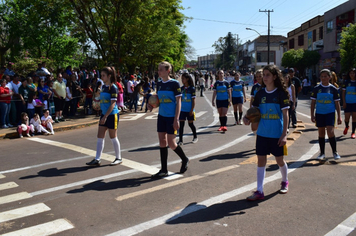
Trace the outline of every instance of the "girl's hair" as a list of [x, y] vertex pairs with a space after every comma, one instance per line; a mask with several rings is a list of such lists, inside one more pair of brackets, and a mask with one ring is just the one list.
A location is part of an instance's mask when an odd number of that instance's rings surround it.
[[336, 73], [335, 72], [331, 72], [331, 84], [335, 86], [337, 89], [339, 86], [337, 83], [338, 79]]
[[255, 73], [255, 75], [260, 74], [262, 75], [263, 74], [263, 70], [261, 69], [257, 70]]
[[167, 62], [168, 61], [164, 61], [160, 63], [159, 62], [159, 66], [164, 66], [164, 68], [168, 71], [169, 70], [172, 74], [172, 67], [171, 63]]
[[284, 79], [285, 78], [288, 78], [288, 83], [285, 85], [288, 87], [292, 86], [290, 85], [292, 84], [290, 75], [286, 73], [287, 74], [283, 74]]
[[354, 71], [356, 74], [356, 68], [353, 68], [349, 70], [347, 74], [347, 80], [351, 80], [350, 73], [350, 72]]
[[1, 79], [0, 81], [0, 85], [4, 82], [6, 82], [6, 79]]
[[[263, 71], [267, 70], [268, 71], [274, 76], [276, 76], [276, 79], [274, 81], [274, 86], [279, 89], [284, 91], [289, 100], [289, 94], [287, 90], [285, 83], [284, 85], [283, 77], [278, 67], [274, 65], [268, 65], [263, 68]], [[265, 87], [265, 85], [266, 84], [262, 83], [262, 86]]]
[[114, 67], [107, 67], [109, 66], [105, 67], [102, 70], [102, 72], [106, 73], [109, 77], [110, 74], [110, 85], [109, 87], [110, 89], [112, 84], [116, 84], [116, 71]]
[[71, 94], [72, 92], [72, 80], [67, 80], [66, 88], [67, 87], [68, 87]]
[[34, 81], [32, 79], [32, 77], [28, 76], [26, 79], [27, 83], [30, 84], [30, 81]]
[[29, 116], [28, 115], [26, 112], [22, 112], [21, 115], [21, 121], [25, 122], [23, 121], [25, 121], [24, 118], [25, 116]]
[[38, 117], [39, 119], [39, 114], [38, 113], [34, 113], [33, 118]]
[[320, 74], [325, 73], [327, 73], [330, 78], [332, 75], [330, 70], [328, 69], [322, 69], [320, 72]]
[[235, 76], [238, 74], [240, 78], [242, 75], [239, 71], [238, 71], [234, 73], [234, 77]]
[[183, 72], [182, 77], [186, 78], [187, 81], [189, 86], [190, 86], [194, 87], [194, 83], [192, 78], [190, 74], [188, 73], [184, 73]]

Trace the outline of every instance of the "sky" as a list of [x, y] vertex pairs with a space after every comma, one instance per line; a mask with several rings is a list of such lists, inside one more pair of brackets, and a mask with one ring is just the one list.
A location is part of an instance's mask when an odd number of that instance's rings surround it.
[[[268, 31], [268, 17], [267, 13], [262, 13], [258, 10], [274, 10], [270, 13], [271, 35], [282, 35], [287, 37], [287, 33], [301, 26], [301, 24], [319, 15], [323, 15], [327, 11], [347, 1], [348, 0], [182, 0], [182, 6], [186, 9], [182, 10], [184, 16], [196, 18], [185, 22], [185, 32], [192, 41], [192, 45], [196, 51], [196, 56], [202, 56], [214, 53], [214, 49], [212, 46], [219, 37], [224, 37], [230, 32], [241, 40], [241, 44], [249, 40], [253, 40], [258, 37], [258, 33], [245, 29], [250, 27], [263, 35], [267, 35]], [[227, 23], [216, 22], [216, 21], [231, 22]]]

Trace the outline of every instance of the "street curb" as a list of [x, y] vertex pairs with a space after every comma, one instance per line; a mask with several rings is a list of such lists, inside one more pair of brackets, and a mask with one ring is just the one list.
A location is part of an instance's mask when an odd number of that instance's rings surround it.
[[[54, 132], [58, 132], [77, 129], [88, 127], [95, 124], [98, 124], [98, 120], [95, 121], [93, 121], [84, 123], [68, 125], [59, 127], [55, 127], [53, 128]], [[4, 133], [6, 134], [0, 134], [0, 139], [9, 139], [18, 138], [18, 134], [15, 130], [14, 132]]]

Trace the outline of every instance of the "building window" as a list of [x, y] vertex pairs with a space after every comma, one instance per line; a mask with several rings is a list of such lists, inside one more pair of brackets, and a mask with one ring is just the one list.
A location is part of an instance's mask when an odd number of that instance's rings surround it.
[[294, 47], [294, 39], [295, 38], [289, 40], [289, 49], [294, 49], [295, 45]]
[[333, 21], [331, 20], [332, 21], [328, 21], [326, 24], [326, 32], [329, 33], [333, 31]]
[[[267, 62], [268, 60], [268, 53], [267, 51], [263, 51], [261, 52], [257, 52], [257, 62]], [[270, 62], [276, 63], [275, 62], [275, 51], [270, 51]]]
[[323, 38], [323, 27], [320, 27], [319, 30], [319, 40], [322, 40]]
[[298, 38], [298, 46], [303, 46], [304, 44], [304, 35], [299, 35]]
[[313, 30], [313, 42], [317, 41], [316, 40], [316, 30]]

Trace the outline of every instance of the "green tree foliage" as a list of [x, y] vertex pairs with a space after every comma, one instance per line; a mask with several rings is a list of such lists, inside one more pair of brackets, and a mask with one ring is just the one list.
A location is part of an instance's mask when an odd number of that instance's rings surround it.
[[183, 31], [184, 15], [178, 11], [181, 9], [180, 0], [162, 0], [158, 1], [152, 0], [96, 0], [92, 1], [76, 0], [68, 0], [74, 9], [79, 20], [80, 27], [95, 45], [97, 50], [105, 64], [111, 64], [119, 66], [126, 67], [131, 71], [137, 66], [143, 69], [149, 69], [158, 62], [165, 59], [171, 62], [177, 69], [183, 66], [184, 60], [184, 51], [187, 37]]
[[282, 66], [285, 67], [292, 68], [296, 68], [300, 71], [302, 72], [303, 71], [307, 68], [317, 64], [319, 62], [320, 58], [320, 54], [316, 51], [312, 51], [300, 49], [296, 50], [292, 49], [284, 53], [282, 59]]
[[356, 24], [351, 24], [347, 27], [343, 28], [343, 31], [341, 35], [340, 46], [339, 53], [340, 51], [341, 61], [342, 71], [346, 72], [352, 68], [356, 68], [356, 46], [355, 48], [356, 42]]
[[229, 69], [233, 68], [233, 66], [235, 61], [237, 50], [236, 52], [237, 46], [237, 42], [236, 40], [231, 33], [230, 31], [225, 37], [221, 37], [212, 45], [215, 49], [216, 53], [221, 54], [218, 58], [216, 63], [216, 67], [221, 68]]

